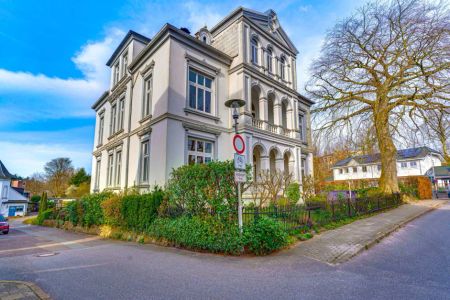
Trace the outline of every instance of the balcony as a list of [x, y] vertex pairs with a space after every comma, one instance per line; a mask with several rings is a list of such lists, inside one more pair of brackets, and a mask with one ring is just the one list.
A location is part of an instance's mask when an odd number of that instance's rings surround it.
[[285, 127], [269, 123], [263, 120], [252, 118], [251, 127], [259, 129], [268, 131], [272, 133], [282, 135], [291, 138], [299, 138], [300, 136], [298, 130], [293, 129], [289, 129]]

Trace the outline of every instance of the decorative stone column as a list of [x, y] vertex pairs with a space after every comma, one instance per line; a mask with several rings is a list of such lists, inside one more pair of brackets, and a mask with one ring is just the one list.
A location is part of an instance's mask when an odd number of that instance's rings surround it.
[[284, 172], [284, 158], [282, 157], [280, 158], [276, 158], [275, 161], [275, 169], [279, 172]]
[[265, 171], [270, 169], [270, 167], [269, 156], [267, 155], [261, 155], [261, 160], [260, 165], [261, 171]]
[[267, 130], [268, 118], [268, 101], [266, 97], [261, 97], [259, 100], [259, 111], [260, 119], [264, 122], [262, 130], [263, 129]]
[[281, 102], [279, 101], [275, 101], [274, 104], [274, 123], [277, 127], [278, 125], [277, 132], [277, 133], [281, 134], [282, 120], [282, 111]]

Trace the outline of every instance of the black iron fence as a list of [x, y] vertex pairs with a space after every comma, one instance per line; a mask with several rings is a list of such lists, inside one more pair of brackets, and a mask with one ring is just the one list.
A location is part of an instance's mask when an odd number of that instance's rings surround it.
[[[250, 206], [243, 207], [243, 224], [245, 226], [263, 216], [275, 219], [284, 225], [286, 230], [291, 230], [307, 226], [318, 225], [322, 226], [330, 223], [348, 218], [367, 214], [386, 209], [395, 207], [401, 204], [401, 199], [400, 194], [393, 194], [391, 195], [354, 198], [339, 198], [334, 200], [315, 202], [311, 202], [301, 205], [294, 205], [282, 206], [272, 205], [264, 207]], [[191, 215], [205, 214], [233, 222], [237, 221], [237, 209], [228, 210], [214, 211], [210, 209], [206, 209], [196, 213], [191, 213]], [[184, 208], [171, 208], [167, 207], [162, 214], [167, 217], [177, 217], [189, 214]]]

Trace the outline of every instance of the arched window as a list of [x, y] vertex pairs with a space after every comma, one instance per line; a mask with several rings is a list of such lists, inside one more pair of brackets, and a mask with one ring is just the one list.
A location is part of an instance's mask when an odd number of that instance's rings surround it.
[[273, 69], [272, 68], [272, 49], [270, 48], [268, 48], [266, 52], [266, 58], [267, 68], [270, 73], [272, 73]]
[[280, 62], [280, 73], [281, 79], [285, 80], [286, 79], [285, 76], [285, 57], [283, 57], [285, 56], [281, 57]]
[[251, 62], [255, 64], [258, 64], [258, 42], [256, 38], [255, 37], [251, 39]]

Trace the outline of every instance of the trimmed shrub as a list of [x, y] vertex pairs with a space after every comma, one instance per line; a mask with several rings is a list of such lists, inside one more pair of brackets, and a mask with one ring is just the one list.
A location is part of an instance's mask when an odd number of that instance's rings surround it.
[[41, 225], [43, 224], [45, 220], [51, 219], [53, 216], [53, 209], [48, 209], [44, 211], [40, 211], [37, 217], [37, 224]]
[[175, 219], [165, 218], [160, 218], [155, 221], [150, 228], [149, 234], [155, 238], [164, 240], [177, 247], [183, 247], [198, 250], [207, 250], [211, 252], [218, 253], [239, 254], [243, 247], [243, 243], [239, 233], [237, 224], [219, 220], [213, 217], [184, 216]]
[[291, 204], [295, 204], [299, 201], [300, 197], [300, 187], [299, 183], [295, 182], [291, 183], [290, 183], [286, 190], [286, 196]]
[[142, 232], [146, 231], [156, 218], [157, 216], [158, 209], [164, 197], [164, 191], [160, 188], [156, 187], [151, 193], [140, 195], [127, 195], [122, 198], [121, 203], [121, 216], [123, 220], [124, 225], [127, 229], [132, 230], [139, 232]]
[[66, 220], [71, 222], [74, 226], [78, 225], [79, 220], [80, 222], [80, 217], [78, 217], [82, 215], [82, 207], [80, 199], [75, 201], [69, 202], [64, 209], [65, 211]]
[[248, 250], [257, 255], [261, 255], [268, 254], [285, 246], [288, 244], [288, 235], [281, 224], [275, 220], [272, 219], [265, 216], [262, 216], [256, 220], [251, 224], [245, 228], [244, 235], [244, 243]]
[[234, 178], [234, 164], [230, 161], [221, 162], [217, 161], [213, 161], [206, 164], [185, 165], [172, 171], [171, 178], [168, 183], [167, 189], [168, 195], [168, 206], [172, 208], [176, 208], [184, 210], [187, 214], [194, 215], [203, 215], [208, 208], [216, 212], [224, 211], [235, 208], [237, 202]]
[[104, 217], [104, 223], [108, 225], [115, 226], [119, 226], [123, 225], [123, 220], [121, 212], [122, 206], [123, 195], [121, 194], [113, 194], [107, 199], [102, 202], [101, 205], [103, 211]]
[[94, 225], [102, 225], [104, 222], [104, 218], [103, 211], [101, 205], [102, 202], [107, 199], [112, 195], [106, 192], [102, 192], [104, 193], [99, 193], [86, 195], [81, 198], [81, 203], [83, 212], [81, 216], [79, 214], [79, 222], [81, 219], [81, 225], [87, 227]]

